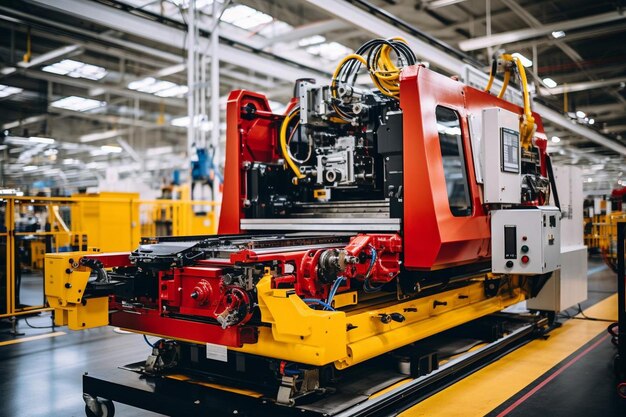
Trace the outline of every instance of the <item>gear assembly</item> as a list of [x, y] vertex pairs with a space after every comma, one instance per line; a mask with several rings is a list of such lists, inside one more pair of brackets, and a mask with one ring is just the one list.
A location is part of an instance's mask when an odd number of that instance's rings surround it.
[[[294, 95], [284, 114], [273, 114], [264, 95], [242, 90], [231, 92], [227, 106], [227, 138], [223, 195], [218, 236], [143, 238], [139, 247], [130, 254], [70, 253], [46, 255], [46, 293], [57, 323], [78, 330], [107, 325], [161, 338], [143, 369], [150, 375], [174, 369], [193, 368], [228, 375], [255, 375], [279, 404], [291, 405], [311, 393], [324, 392], [337, 375], [351, 367], [535, 296], [554, 271], [560, 269], [560, 208], [548, 205], [551, 198], [559, 206], [541, 116], [532, 112], [524, 69], [516, 58], [506, 54], [495, 59], [485, 92], [422, 66], [403, 39], [373, 39], [340, 62], [328, 84], [319, 84], [311, 79], [295, 81]], [[502, 99], [510, 79], [519, 78], [521, 105]], [[497, 71], [505, 74], [501, 90], [496, 96], [490, 92]]]

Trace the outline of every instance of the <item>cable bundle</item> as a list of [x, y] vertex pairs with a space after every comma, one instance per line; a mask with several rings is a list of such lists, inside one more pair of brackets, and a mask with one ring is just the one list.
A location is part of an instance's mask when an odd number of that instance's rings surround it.
[[[353, 87], [359, 71], [362, 66], [366, 67], [374, 84], [384, 95], [395, 98], [399, 98], [400, 90], [399, 80], [401, 69], [405, 66], [414, 65], [417, 60], [415, 55], [403, 38], [393, 38], [388, 40], [382, 39], [375, 39], [367, 42], [354, 53], [347, 56], [341, 61], [334, 72], [331, 87], [331, 93], [333, 97], [338, 98], [338, 85]], [[351, 118], [350, 112], [335, 106], [337, 113], [346, 120]], [[395, 63], [392, 55], [392, 51], [396, 56]]]

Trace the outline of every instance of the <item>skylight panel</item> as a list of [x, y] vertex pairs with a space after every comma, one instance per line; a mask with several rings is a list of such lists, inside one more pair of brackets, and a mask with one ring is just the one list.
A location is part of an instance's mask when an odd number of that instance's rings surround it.
[[2, 98], [21, 93], [23, 89], [15, 87], [8, 86], [6, 85], [0, 84], [0, 98]]
[[170, 97], [181, 96], [187, 93], [188, 89], [187, 86], [176, 84], [172, 82], [160, 80], [150, 77], [146, 77], [146, 78], [134, 81], [128, 84], [129, 89], [147, 93], [162, 97]]
[[221, 20], [247, 30], [257, 27], [257, 26], [271, 22], [274, 19], [269, 15], [247, 6], [243, 5], [236, 5], [225, 10], [222, 15]]
[[303, 38], [299, 40], [298, 44], [300, 47], [304, 47], [314, 45], [320, 44], [326, 42], [326, 38], [324, 36], [320, 35], [314, 35], [309, 37]]
[[323, 44], [309, 46], [306, 50], [309, 53], [313, 55], [319, 56], [325, 59], [333, 61], [351, 53], [353, 53], [351, 49], [337, 42], [332, 42], [328, 43], [321, 43]]
[[274, 20], [272, 23], [265, 25], [262, 29], [257, 32], [257, 34], [266, 37], [272, 37], [279, 36], [291, 31], [294, 27], [285, 22], [277, 20]]
[[106, 106], [106, 102], [75, 96], [69, 96], [53, 102], [49, 105], [52, 107], [70, 110], [75, 111], [86, 111], [95, 109], [101, 107]]
[[108, 73], [105, 68], [69, 59], [65, 59], [61, 61], [42, 68], [43, 71], [60, 75], [64, 75], [76, 78], [84, 78], [92, 80], [99, 80], [105, 77]]

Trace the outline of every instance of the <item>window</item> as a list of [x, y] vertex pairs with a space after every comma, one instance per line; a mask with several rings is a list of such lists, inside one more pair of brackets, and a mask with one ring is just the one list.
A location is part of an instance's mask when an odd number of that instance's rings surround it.
[[466, 170], [460, 122], [458, 114], [454, 111], [445, 107], [437, 106], [436, 113], [437, 127], [442, 155], [443, 165], [448, 198], [451, 211], [454, 216], [470, 216], [472, 209]]

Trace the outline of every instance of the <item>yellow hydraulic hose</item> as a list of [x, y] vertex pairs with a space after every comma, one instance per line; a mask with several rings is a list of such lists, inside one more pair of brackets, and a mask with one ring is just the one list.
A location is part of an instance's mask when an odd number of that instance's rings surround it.
[[[519, 58], [509, 54], [502, 54], [501, 59], [506, 62], [513, 62], [515, 65], [518, 71], [522, 88], [524, 115], [523, 119], [520, 123], [520, 137], [522, 146], [526, 148], [531, 144], [533, 134], [534, 134], [536, 126], [530, 105], [530, 101], [528, 89], [528, 84], [524, 66]], [[505, 73], [502, 87], [498, 96], [498, 98], [502, 98], [508, 86], [510, 80], [512, 69], [508, 68]], [[493, 71], [490, 71], [490, 77], [485, 91], [489, 91], [493, 83], [494, 76]]]
[[504, 76], [503, 83], [503, 84], [499, 93], [497, 97], [500, 98], [502, 98], [508, 86], [510, 79], [510, 75], [511, 75], [510, 71], [507, 71]]
[[282, 154], [287, 164], [293, 171], [297, 179], [301, 179], [305, 176], [300, 172], [299, 168], [292, 159], [288, 151], [287, 146], [287, 132], [288, 126], [290, 122], [295, 115], [299, 115], [299, 110], [295, 110], [286, 116], [281, 126], [279, 134], [279, 140]]

